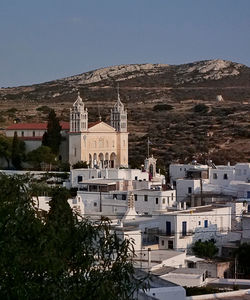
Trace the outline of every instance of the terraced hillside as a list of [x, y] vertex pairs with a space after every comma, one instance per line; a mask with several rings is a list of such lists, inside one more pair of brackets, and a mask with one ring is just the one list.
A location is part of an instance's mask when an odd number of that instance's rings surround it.
[[[68, 111], [79, 89], [89, 109], [90, 122], [94, 120], [101, 114], [103, 119], [109, 122], [109, 112], [116, 99], [116, 87], [119, 82], [121, 98], [129, 110], [130, 152], [130, 159], [131, 165], [140, 165], [145, 157], [147, 147], [146, 143], [148, 135], [152, 143], [151, 151], [159, 160], [159, 165], [163, 168], [171, 161], [188, 161], [194, 158], [203, 161], [208, 158], [220, 163], [243, 161], [250, 161], [250, 68], [241, 64], [220, 60], [210, 60], [175, 66], [162, 64], [124, 65], [109, 67], [54, 81], [28, 86], [0, 89], [0, 125], [2, 129], [16, 118], [24, 122], [31, 121], [46, 120], [47, 107], [54, 108], [62, 120], [69, 119]], [[225, 101], [219, 103], [216, 99], [216, 95], [222, 95]]]

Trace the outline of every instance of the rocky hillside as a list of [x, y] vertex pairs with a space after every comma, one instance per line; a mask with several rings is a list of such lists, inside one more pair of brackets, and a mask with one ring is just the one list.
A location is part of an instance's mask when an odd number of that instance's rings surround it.
[[[108, 123], [110, 109], [116, 98], [116, 87], [119, 82], [121, 96], [129, 111], [129, 121], [131, 156], [134, 164], [141, 162], [146, 150], [145, 140], [149, 134], [153, 143], [152, 152], [163, 161], [177, 160], [184, 161], [189, 160], [193, 157], [203, 160], [208, 157], [223, 162], [227, 160], [250, 160], [250, 154], [249, 132], [250, 128], [250, 68], [241, 64], [220, 60], [208, 60], [180, 65], [146, 64], [122, 65], [104, 68], [49, 82], [27, 86], [0, 89], [0, 97], [1, 109], [0, 126], [3, 127], [17, 117], [23, 121], [34, 121], [46, 118], [46, 106], [55, 108], [62, 119], [67, 120], [69, 107], [76, 97], [77, 90], [80, 91], [90, 112], [90, 119], [94, 121], [99, 113]], [[224, 101], [219, 103], [216, 99], [216, 95], [222, 95]]]

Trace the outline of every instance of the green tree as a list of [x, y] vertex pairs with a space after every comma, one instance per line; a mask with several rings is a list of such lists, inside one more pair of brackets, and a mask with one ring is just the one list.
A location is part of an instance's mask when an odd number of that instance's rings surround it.
[[61, 134], [61, 126], [54, 110], [52, 109], [49, 113], [48, 118], [47, 131], [44, 133], [42, 141], [42, 145], [47, 146], [51, 148], [53, 153], [57, 155], [58, 155], [59, 151], [59, 149], [62, 137]]
[[86, 168], [88, 168], [88, 165], [86, 161], [79, 161], [74, 164], [72, 166], [73, 169]]
[[42, 224], [38, 218], [36, 218], [33, 204], [27, 187], [29, 182], [27, 177], [22, 178], [18, 176], [9, 177], [5, 175], [0, 175], [0, 260], [0, 280], [1, 284], [0, 295], [0, 299], [37, 299], [36, 294], [40, 292], [39, 267], [39, 260], [42, 231]]
[[25, 152], [25, 144], [23, 140], [18, 139], [17, 133], [15, 131], [14, 136], [12, 142], [11, 160], [13, 166], [17, 169], [22, 169], [22, 161], [24, 160]]
[[87, 219], [82, 219], [74, 215], [67, 202], [68, 192], [63, 189], [55, 189], [51, 190], [50, 212], [41, 219], [32, 197], [34, 193], [31, 187], [31, 179], [27, 177], [0, 175], [0, 280], [1, 284], [0, 293], [0, 299], [41, 299], [45, 300], [92, 299], [133, 299], [133, 294], [141, 285], [141, 280], [136, 279], [132, 262], [133, 254], [133, 247], [130, 240], [121, 241], [117, 235], [111, 232], [109, 220], [103, 219], [99, 222], [94, 223]]
[[12, 150], [12, 139], [2, 135], [0, 135], [0, 157], [5, 159], [7, 163], [7, 167], [10, 168], [11, 154]]
[[210, 240], [206, 241], [203, 242], [201, 241], [196, 241], [192, 247], [192, 249], [195, 255], [202, 257], [208, 258], [212, 258], [218, 253], [218, 249], [215, 244], [215, 241], [213, 240]]
[[40, 146], [40, 147], [32, 151], [27, 154], [27, 161], [31, 163], [32, 164], [34, 168], [39, 169], [41, 168], [42, 163], [48, 164], [50, 167], [51, 169], [51, 165], [55, 164], [56, 162], [56, 157], [55, 155], [50, 148], [51, 147], [44, 146]]
[[248, 277], [249, 279], [250, 273], [250, 260], [249, 256], [250, 250], [250, 244], [244, 243], [242, 244], [241, 244], [237, 250], [236, 249], [235, 255], [237, 259], [238, 265], [239, 270], [244, 273], [244, 275]]

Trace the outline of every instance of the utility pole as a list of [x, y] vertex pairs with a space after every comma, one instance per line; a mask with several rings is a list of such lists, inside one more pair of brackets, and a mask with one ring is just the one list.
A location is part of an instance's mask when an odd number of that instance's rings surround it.
[[234, 277], [235, 281], [234, 279], [234, 285], [236, 285], [237, 273], [237, 254], [235, 257], [235, 264], [234, 268], [235, 266], [234, 273]]
[[100, 212], [102, 212], [102, 199], [101, 190], [100, 193]]
[[200, 196], [201, 202], [200, 204], [202, 207], [203, 203], [203, 182], [201, 177], [200, 179]]

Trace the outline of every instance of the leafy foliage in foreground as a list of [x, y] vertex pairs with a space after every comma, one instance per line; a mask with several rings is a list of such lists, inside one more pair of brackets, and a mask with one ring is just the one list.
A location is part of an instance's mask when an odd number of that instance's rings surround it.
[[111, 233], [109, 220], [104, 219], [98, 223], [93, 224], [87, 219], [80, 220], [73, 213], [67, 201], [69, 193], [63, 189], [52, 190], [52, 199], [50, 203], [50, 212], [39, 219], [39, 213], [35, 206], [36, 201], [32, 201], [32, 191], [29, 177], [10, 177], [0, 174], [0, 299], [7, 299], [132, 299], [133, 295], [142, 281], [136, 279], [132, 263], [133, 247], [129, 240], [121, 241], [117, 235]]

